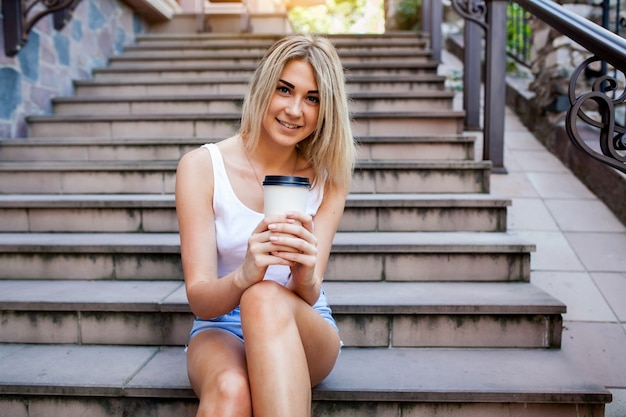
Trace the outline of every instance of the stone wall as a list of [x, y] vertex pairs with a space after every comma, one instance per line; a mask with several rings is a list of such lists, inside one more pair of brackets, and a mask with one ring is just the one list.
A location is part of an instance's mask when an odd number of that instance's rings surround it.
[[50, 113], [51, 98], [59, 96], [68, 96], [73, 94], [73, 80], [90, 78], [92, 69], [105, 66], [109, 57], [121, 53], [126, 45], [134, 43], [136, 35], [145, 31], [146, 25], [134, 11], [119, 0], [82, 0], [76, 9], [72, 18], [60, 32], [54, 29], [51, 15], [42, 18], [35, 26], [28, 36], [28, 41], [15, 57], [7, 57], [4, 52], [4, 42], [3, 19], [0, 23], [0, 138], [27, 137], [27, 128], [24, 120], [25, 116]]

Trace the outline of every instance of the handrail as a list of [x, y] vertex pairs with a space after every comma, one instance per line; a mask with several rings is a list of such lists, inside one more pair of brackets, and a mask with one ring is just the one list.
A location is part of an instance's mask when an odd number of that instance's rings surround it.
[[[600, 76], [593, 82], [592, 91], [577, 95], [577, 81], [585, 68], [596, 61], [604, 61], [610, 63], [617, 70], [626, 75], [626, 40], [612, 32], [552, 2], [541, 2], [537, 0], [515, 0], [525, 9], [586, 49], [594, 55], [581, 63], [570, 78], [568, 95], [570, 104], [565, 120], [565, 124], [567, 135], [575, 146], [592, 158], [626, 173], [626, 143], [624, 139], [626, 128], [616, 122], [615, 106], [626, 101], [626, 92], [619, 94], [617, 98], [610, 97], [607, 93], [614, 92], [618, 85], [615, 79], [606, 75]], [[593, 149], [579, 132], [578, 125], [579, 120], [597, 129], [600, 152]], [[588, 101], [594, 102], [601, 119], [599, 121], [587, 115], [584, 109]]]
[[621, 70], [626, 70], [626, 40], [612, 32], [578, 15], [551, 1], [529, 0], [514, 0], [525, 9], [564, 35], [575, 41], [580, 45], [601, 59], [610, 63]]
[[[585, 68], [595, 61], [607, 61], [618, 71], [626, 76], [626, 40], [606, 29], [572, 12], [550, 0], [513, 0], [523, 8], [590, 52], [592, 57], [584, 61], [574, 72], [569, 84], [569, 108], [566, 115], [565, 126], [568, 137], [575, 146], [589, 156], [626, 174], [626, 128], [616, 122], [615, 107], [626, 102], [626, 93], [617, 94], [617, 98], [610, 97], [607, 93], [616, 91], [618, 84], [616, 79], [603, 74], [594, 81], [590, 92], [580, 94], [576, 91], [578, 78]], [[469, 28], [478, 27], [485, 31], [485, 99], [483, 135], [484, 139], [483, 158], [491, 160], [495, 171], [506, 172], [504, 165], [504, 104], [506, 100], [504, 91], [505, 79], [506, 55], [502, 40], [506, 35], [506, 17], [502, 18], [502, 11], [505, 6], [505, 0], [452, 0], [453, 9], [466, 20], [466, 31], [464, 73], [465, 94], [478, 95], [472, 87], [480, 70], [479, 63], [468, 63], [467, 56], [481, 56], [481, 43], [475, 34], [468, 38]], [[578, 129], [579, 120], [597, 129], [600, 152], [596, 151], [580, 133]], [[585, 113], [586, 102], [593, 102], [600, 116], [599, 121]], [[471, 102], [475, 107], [480, 97], [464, 97], [464, 106]], [[433, 27], [442, 22], [432, 22]], [[471, 110], [466, 107], [466, 114]]]

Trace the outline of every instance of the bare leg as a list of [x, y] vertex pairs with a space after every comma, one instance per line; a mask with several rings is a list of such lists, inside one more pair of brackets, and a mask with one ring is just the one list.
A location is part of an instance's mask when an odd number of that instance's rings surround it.
[[241, 312], [252, 400], [254, 417], [303, 417], [310, 416], [311, 408], [311, 387], [322, 381], [331, 371], [337, 358], [340, 344], [339, 336], [333, 327], [325, 320], [306, 302], [289, 290], [271, 281], [264, 281], [249, 288], [241, 297]]
[[236, 337], [222, 330], [206, 330], [195, 336], [190, 342], [187, 353], [187, 363], [189, 379], [194, 390], [200, 400], [197, 417], [252, 417], [250, 394], [243, 343]]

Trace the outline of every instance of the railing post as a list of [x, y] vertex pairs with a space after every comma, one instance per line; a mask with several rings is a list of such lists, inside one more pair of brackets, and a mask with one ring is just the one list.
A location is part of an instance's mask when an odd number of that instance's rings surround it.
[[465, 112], [465, 128], [469, 130], [480, 130], [480, 111], [481, 107], [480, 102], [482, 79], [482, 31], [479, 25], [469, 20], [465, 20], [464, 25], [464, 51], [463, 74], [463, 108]]
[[422, 8], [421, 10], [422, 14], [421, 16], [422, 20], [421, 25], [422, 25], [421, 29], [423, 33], [431, 33], [431, 20], [432, 0], [422, 0]]
[[507, 18], [506, 9], [507, 4], [506, 0], [488, 0], [486, 43], [485, 70], [484, 142], [483, 155], [483, 160], [492, 160], [493, 172], [506, 172], [504, 165], [504, 133], [506, 94], [506, 22]]
[[442, 35], [442, 25], [443, 9], [441, 0], [431, 0], [430, 5], [431, 9], [430, 14], [431, 21], [430, 26], [430, 39], [432, 59], [439, 62], [441, 61]]

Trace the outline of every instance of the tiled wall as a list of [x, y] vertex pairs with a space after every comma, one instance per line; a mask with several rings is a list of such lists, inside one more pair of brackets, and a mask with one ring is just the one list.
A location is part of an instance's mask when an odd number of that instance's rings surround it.
[[73, 95], [72, 80], [89, 79], [93, 68], [105, 66], [109, 57], [121, 53], [125, 46], [133, 43], [136, 35], [144, 31], [145, 25], [141, 18], [120, 0], [83, 0], [77, 7], [71, 20], [60, 32], [53, 28], [52, 15], [48, 15], [40, 20], [29, 34], [28, 41], [15, 57], [7, 57], [4, 52], [3, 18], [0, 22], [0, 138], [27, 137], [27, 128], [23, 118], [28, 115], [50, 114], [50, 101], [53, 97]]

